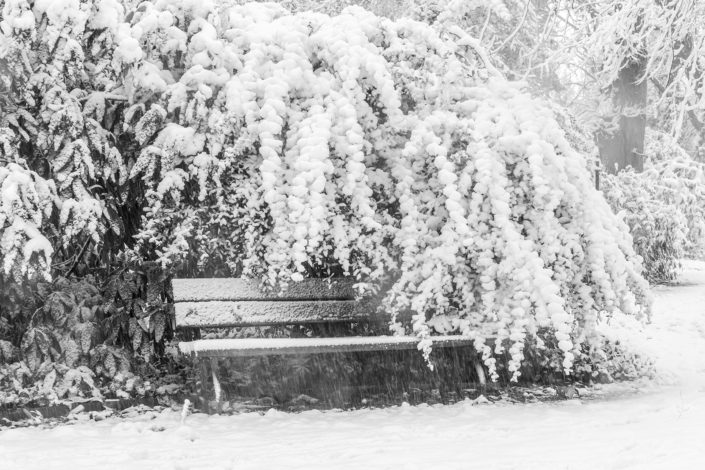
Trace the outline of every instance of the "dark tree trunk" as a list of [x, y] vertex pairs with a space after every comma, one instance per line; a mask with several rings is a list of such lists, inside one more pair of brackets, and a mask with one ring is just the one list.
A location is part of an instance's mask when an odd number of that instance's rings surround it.
[[647, 80], [639, 81], [643, 76], [646, 60], [645, 57], [642, 61], [629, 64], [622, 69], [617, 80], [613, 83], [612, 87], [614, 108], [617, 115], [617, 129], [598, 131], [597, 142], [603, 167], [610, 173], [615, 173], [630, 166], [639, 172], [643, 171], [643, 160], [644, 142], [646, 122], [645, 109], [647, 102]]

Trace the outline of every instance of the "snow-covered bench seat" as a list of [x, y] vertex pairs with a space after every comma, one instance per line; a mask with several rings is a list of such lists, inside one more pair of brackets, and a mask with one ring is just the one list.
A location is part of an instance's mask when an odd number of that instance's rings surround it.
[[[376, 319], [375, 308], [363, 301], [356, 301], [353, 288], [354, 280], [346, 278], [324, 279], [307, 279], [290, 285], [287, 290], [278, 295], [262, 291], [255, 281], [237, 278], [215, 279], [174, 279], [172, 284], [174, 294], [176, 326], [191, 328], [296, 325], [323, 323], [372, 321]], [[220, 403], [221, 394], [215, 361], [221, 357], [243, 357], [250, 356], [413, 349], [417, 348], [419, 340], [415, 337], [385, 336], [350, 336], [352, 337], [302, 338], [202, 339], [179, 343], [180, 352], [199, 358], [209, 358], [216, 402]], [[432, 338], [434, 347], [450, 347], [472, 345], [472, 339], [460, 336], [437, 336]], [[201, 360], [201, 385], [206, 384], [208, 363]]]
[[[407, 336], [354, 336], [348, 337], [313, 338], [265, 338], [243, 339], [216, 339], [198, 340], [186, 343], [181, 343], [181, 351], [199, 357], [243, 357], [250, 356], [325, 353], [412, 349], [417, 348], [419, 341], [417, 337]], [[472, 344], [472, 339], [460, 336], [436, 336], [432, 338], [433, 347], [456, 346], [467, 346]]]

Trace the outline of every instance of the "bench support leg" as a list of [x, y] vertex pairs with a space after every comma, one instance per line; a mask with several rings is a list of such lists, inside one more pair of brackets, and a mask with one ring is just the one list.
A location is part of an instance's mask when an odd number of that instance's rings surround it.
[[220, 413], [222, 410], [222, 402], [221, 404], [222, 391], [220, 383], [218, 377], [217, 378], [218, 363], [216, 358], [210, 358], [211, 371], [212, 375], [213, 385], [215, 394], [216, 408], [217, 413]]
[[475, 370], [477, 374], [479, 381], [482, 386], [486, 386], [486, 377], [483, 366], [481, 361], [475, 359], [474, 364]]
[[209, 404], [207, 388], [208, 382], [208, 364], [204, 358], [198, 358], [199, 376], [199, 380], [200, 384], [198, 392], [201, 401], [203, 411], [210, 415], [210, 408]]

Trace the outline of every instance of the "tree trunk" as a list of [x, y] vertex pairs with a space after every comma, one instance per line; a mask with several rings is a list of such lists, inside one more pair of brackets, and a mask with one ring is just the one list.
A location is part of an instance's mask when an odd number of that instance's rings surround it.
[[646, 59], [628, 64], [620, 71], [618, 79], [612, 84], [613, 100], [617, 122], [617, 128], [599, 131], [597, 135], [597, 142], [603, 167], [612, 174], [630, 166], [638, 172], [643, 171], [643, 156], [646, 121], [645, 110], [647, 102], [647, 80], [638, 81], [643, 75]]

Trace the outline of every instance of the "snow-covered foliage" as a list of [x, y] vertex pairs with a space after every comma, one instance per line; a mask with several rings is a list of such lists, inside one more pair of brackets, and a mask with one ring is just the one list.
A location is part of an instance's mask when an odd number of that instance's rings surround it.
[[676, 108], [669, 130], [679, 133], [689, 110], [702, 109], [703, 97], [702, 93], [703, 79], [701, 71], [703, 48], [702, 20], [705, 16], [705, 5], [701, 2], [686, 0], [663, 2], [651, 0], [634, 0], [623, 2], [601, 1], [592, 3], [585, 11], [586, 16], [592, 17], [592, 26], [584, 41], [588, 57], [597, 65], [597, 77], [601, 85], [612, 83], [625, 64], [644, 61], [643, 75], [640, 79], [654, 82], [658, 98], [653, 104], [665, 102]]
[[[120, 61], [111, 52], [120, 38], [117, 23], [124, 11], [120, 3], [115, 1], [83, 2], [76, 0], [47, 1], [8, 0], [0, 3], [2, 10], [0, 25], [0, 68], [3, 72], [1, 90], [7, 90], [0, 115], [0, 138], [6, 155], [8, 148], [13, 148], [28, 165], [49, 182], [42, 189], [45, 213], [52, 211], [47, 194], [49, 188], [58, 195], [56, 205], [60, 235], [55, 243], [70, 250], [77, 240], [88, 236], [98, 245], [114, 206], [105, 196], [107, 187], [125, 179], [125, 163], [116, 146], [115, 136], [110, 133], [113, 119], [114, 103], [125, 99], [112, 91], [119, 87]], [[35, 216], [35, 228], [42, 230], [38, 220]], [[44, 274], [48, 275], [48, 266], [43, 265]]]
[[643, 173], [627, 171], [614, 175], [603, 175], [603, 191], [614, 211], [619, 213], [630, 228], [637, 253], [643, 258], [646, 277], [652, 282], [665, 282], [675, 280], [680, 257], [702, 257], [705, 251], [705, 165], [693, 160], [678, 144], [673, 137], [652, 130], [647, 136], [645, 152], [647, 156], [646, 167]]
[[[594, 334], [593, 326], [600, 314], [617, 309], [639, 316], [647, 310], [646, 290], [625, 227], [618, 224], [601, 195], [595, 191], [583, 157], [572, 150], [548, 108], [501, 78], [478, 43], [457, 27], [439, 31], [413, 20], [390, 21], [352, 7], [336, 17], [307, 13], [291, 15], [277, 5], [240, 5], [219, 9], [207, 2], [196, 8], [175, 1], [146, 4], [131, 17], [133, 36], [140, 46], [128, 100], [149, 96], [127, 109], [142, 148], [130, 175], [151, 187], [138, 250], [158, 252], [162, 266], [171, 266], [194, 250], [203, 251], [199, 262], [206, 266], [214, 255], [236, 274], [286, 282], [313, 275], [349, 274], [368, 284], [391, 276], [394, 283], [385, 300], [397, 332], [409, 328], [422, 339], [436, 331], [472, 334], [494, 374], [494, 360], [486, 339], [498, 336], [496, 354], [509, 349], [511, 373], [518, 374], [526, 335], [556, 338], [566, 372]], [[414, 311], [412, 324], [397, 323], [397, 311]]]
[[[48, 240], [61, 251], [67, 276], [91, 264], [105, 276], [107, 345], [126, 344], [144, 357], [164, 334], [165, 310], [157, 287], [174, 271], [257, 277], [271, 284], [293, 282], [310, 276], [353, 275], [364, 291], [391, 284], [384, 300], [394, 331], [416, 334], [428, 355], [428, 336], [436, 332], [471, 334], [495, 378], [495, 354], [509, 353], [509, 373], [517, 379], [526, 339], [558, 352], [559, 361], [551, 366], [569, 373], [575, 358], [598, 346], [595, 322], [615, 311], [643, 317], [648, 311], [647, 288], [628, 233], [593, 186], [584, 156], [572, 149], [549, 107], [502, 77], [481, 43], [449, 20], [430, 25], [408, 19], [389, 20], [352, 6], [336, 16], [307, 12], [292, 14], [279, 5], [187, 0], [161, 0], [140, 3], [115, 0], [3, 0], [2, 8], [0, 66], [3, 70], [0, 117], [7, 148], [19, 149], [16, 164], [2, 163], [10, 189], [21, 179], [21, 208], [10, 199], [6, 226], [16, 220], [37, 230], [19, 239], [23, 260], [50, 264]], [[159, 281], [116, 289], [115, 275], [150, 279], [144, 260], [155, 261]], [[127, 260], [140, 264], [140, 275], [103, 265]]]
[[[274, 0], [293, 13], [309, 11], [324, 13], [333, 16], [341, 13], [346, 7], [355, 6], [361, 7], [377, 15], [395, 19], [404, 16], [408, 16], [413, 4], [413, 0]], [[236, 0], [238, 4], [251, 3], [247, 0]], [[263, 2], [272, 0], [256, 0]]]
[[[705, 5], [701, 2], [689, 0], [662, 1], [650, 0], [629, 0], [623, 1], [601, 0], [580, 3], [562, 0], [549, 2], [555, 12], [551, 17], [561, 24], [557, 29], [548, 21], [545, 26], [553, 32], [559, 47], [545, 59], [546, 66], [558, 68], [560, 80], [553, 84], [554, 92], [562, 87], [565, 92], [554, 95], [570, 105], [592, 129], [609, 127], [619, 114], [635, 116], [643, 113], [650, 121], [649, 125], [672, 134], [693, 154], [702, 140], [703, 128], [703, 74], [701, 73], [704, 39], [702, 24], [705, 17]], [[630, 68], [638, 83], [648, 89], [648, 100], [626, 109], [617, 109], [611, 95], [620, 75]]]
[[[40, 230], [51, 214], [55, 189], [52, 181], [45, 180], [34, 172], [16, 163], [8, 163], [0, 168], [0, 253], [2, 257], [2, 273], [19, 281], [27, 276], [31, 277], [36, 273], [47, 279], [50, 275], [50, 266], [53, 250], [52, 245]], [[4, 152], [0, 147], [0, 158], [11, 158], [9, 152]]]
[[659, 199], [667, 203], [675, 205], [685, 218], [687, 222], [687, 237], [685, 249], [688, 256], [692, 257], [701, 258], [705, 255], [705, 164], [695, 160], [682, 149], [672, 136], [656, 132], [647, 134], [645, 151], [649, 159], [647, 165], [648, 175], [646, 175], [653, 183]]
[[[146, 277], [130, 276], [140, 282], [123, 282], [123, 274], [136, 266], [144, 274], [143, 262], [132, 263], [121, 253], [132, 240], [144, 195], [138, 183], [130, 182], [128, 168], [134, 167], [134, 128], [125, 121], [126, 92], [132, 85], [134, 53], [141, 53], [132, 37], [124, 16], [137, 4], [115, 0], [1, 0], [0, 9], [0, 258], [3, 267], [0, 273], [0, 338], [13, 346], [16, 353], [6, 363], [0, 382], [23, 388], [43, 380], [56, 385], [65, 374], [74, 374], [79, 365], [90, 367], [95, 378], [116, 376], [115, 356], [127, 357], [129, 347], [146, 359], [153, 353], [158, 331], [164, 332], [166, 308], [160, 301], [144, 301], [147, 296]], [[82, 321], [79, 286], [89, 281], [95, 290], [106, 289], [103, 317]], [[63, 291], [67, 313], [58, 316], [58, 310], [47, 310], [51, 301], [42, 291]], [[61, 283], [76, 275], [83, 277], [67, 287]], [[38, 393], [59, 385], [33, 388]], [[80, 339], [83, 349], [77, 355], [75, 345]], [[115, 285], [130, 285], [116, 294]], [[128, 367], [133, 360], [125, 360], [123, 365]], [[144, 326], [129, 329], [127, 324]], [[93, 388], [80, 386], [85, 393]], [[43, 285], [52, 278], [53, 285]], [[75, 384], [89, 382], [76, 379]]]
[[675, 280], [680, 259], [684, 256], [687, 233], [687, 221], [677, 206], [662, 199], [656, 172], [648, 169], [639, 174], [630, 168], [615, 175], [605, 174], [601, 180], [601, 186], [606, 198], [610, 203], [614, 211], [619, 213], [624, 221], [630, 228], [636, 252], [642, 257], [645, 277], [651, 282], [660, 283]]
[[6, 341], [0, 341], [0, 403], [14, 403], [30, 398], [54, 401], [70, 398], [100, 396], [97, 386], [98, 376], [113, 377], [120, 370], [126, 372], [130, 365], [127, 355], [118, 348], [99, 343], [101, 334], [100, 323], [102, 317], [104, 301], [91, 279], [74, 282], [59, 277], [52, 284], [41, 282], [37, 287], [44, 300], [43, 305], [36, 309], [28, 320], [18, 348]]
[[555, 35], [551, 28], [556, 22], [554, 8], [538, 5], [534, 1], [511, 0], [411, 0], [408, 14], [418, 20], [435, 25], [450, 24], [458, 26], [475, 39], [492, 55], [497, 67], [501, 68], [505, 74], [514, 78], [537, 80], [546, 84], [551, 78], [553, 72], [545, 67], [547, 53], [555, 39]]

